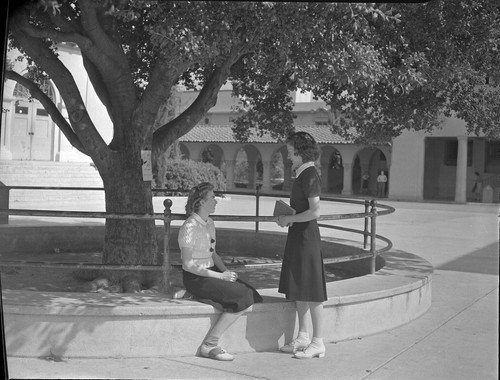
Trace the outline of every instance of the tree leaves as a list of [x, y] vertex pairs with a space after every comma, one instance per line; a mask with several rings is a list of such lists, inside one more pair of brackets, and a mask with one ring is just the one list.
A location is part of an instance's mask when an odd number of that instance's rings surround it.
[[[481, 1], [464, 2], [439, 0], [423, 4], [350, 4], [347, 8], [337, 7], [332, 15], [323, 7], [324, 18], [320, 16], [309, 23], [297, 44], [292, 44], [287, 51], [287, 71], [280, 74], [292, 79], [290, 90], [294, 90], [293, 86], [312, 91], [331, 106], [332, 131], [357, 142], [370, 144], [388, 141], [406, 129], [429, 130], [439, 126], [439, 114], [454, 115], [465, 119], [469, 133], [498, 136], [495, 119], [500, 101], [497, 82], [493, 90], [483, 91], [486, 77], [498, 77], [500, 65], [498, 50], [500, 31], [499, 6], [493, 1]], [[264, 101], [253, 103], [252, 120], [264, 124], [265, 113], [270, 121], [274, 110]], [[241, 130], [245, 129], [242, 122], [237, 126]], [[252, 97], [252, 92], [247, 90], [246, 96]], [[238, 91], [243, 94], [243, 88], [240, 84]], [[267, 70], [258, 74], [267, 76]], [[247, 81], [247, 87], [253, 82]]]
[[[269, 132], [277, 138], [282, 137], [292, 128], [293, 122], [291, 93], [298, 89], [310, 91], [329, 104], [336, 130], [364, 142], [393, 138], [406, 129], [428, 129], [436, 125], [440, 113], [462, 115], [471, 133], [495, 134], [491, 124], [499, 102], [497, 92], [481, 92], [475, 87], [484, 85], [486, 78], [499, 78], [500, 13], [495, 0], [448, 1], [442, 0], [420, 3], [238, 2], [192, 2], [129, 0], [108, 0], [94, 3], [98, 24], [121, 50], [129, 71], [128, 75], [140, 100], [151, 83], [153, 69], [161, 61], [164, 67], [187, 68], [171, 80], [188, 88], [200, 90], [207, 85], [211, 75], [237, 50], [239, 55], [226, 79], [233, 82], [235, 94], [245, 100], [245, 106], [236, 110], [235, 135], [244, 141], [250, 127], [260, 133]], [[32, 10], [31, 24], [37, 28], [53, 28], [61, 38], [71, 39], [69, 31], [89, 38], [91, 32], [85, 32], [82, 22], [89, 8], [79, 9], [88, 2], [74, 0], [63, 2], [42, 0], [37, 11]], [[93, 58], [94, 68], [106, 79], [105, 72], [97, 58], [107, 57], [111, 52], [108, 48]], [[196, 124], [199, 118], [184, 114], [184, 133]], [[162, 126], [154, 125], [151, 117], [151, 128], [174, 128], [174, 119]], [[164, 98], [168, 101], [170, 86], [164, 86]], [[114, 87], [111, 79], [106, 86], [111, 94]], [[55, 42], [46, 38], [40, 42], [49, 45]], [[91, 47], [99, 46], [98, 40]]]

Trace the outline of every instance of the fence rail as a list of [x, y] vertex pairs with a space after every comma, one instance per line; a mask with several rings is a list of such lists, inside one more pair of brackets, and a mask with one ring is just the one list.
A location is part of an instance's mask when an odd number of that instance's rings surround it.
[[[175, 220], [183, 220], [187, 217], [183, 214], [175, 214], [171, 212], [172, 200], [164, 199], [165, 212], [161, 213], [135, 214], [131, 213], [116, 213], [85, 211], [65, 211], [49, 210], [9, 209], [9, 190], [79, 190], [86, 191], [105, 190], [101, 188], [26, 186], [1, 186], [0, 191], [0, 225], [8, 223], [8, 215], [23, 216], [62, 217], [77, 218], [164, 220], [164, 230], [163, 265], [110, 265], [106, 264], [35, 262], [21, 261], [0, 261], [0, 266], [81, 269], [133, 270], [162, 271], [166, 281], [171, 270], [170, 257], [170, 248], [168, 243], [170, 235], [171, 222]], [[364, 211], [356, 213], [320, 215], [319, 221], [328, 221], [354, 219], [359, 218], [364, 219], [364, 228], [360, 230], [344, 227], [318, 223], [320, 228], [334, 229], [363, 235], [363, 248], [367, 248], [368, 238], [370, 241], [370, 248], [369, 252], [333, 258], [324, 259], [325, 264], [337, 263], [371, 258], [371, 273], [375, 272], [376, 256], [392, 248], [392, 242], [387, 238], [376, 234], [376, 218], [393, 213], [395, 209], [390, 206], [377, 203], [375, 199], [367, 200], [357, 200], [329, 197], [321, 197], [321, 201], [353, 204], [363, 206]], [[289, 194], [279, 193], [263, 194], [258, 186], [255, 193], [247, 191], [232, 191], [228, 192], [214, 191], [217, 196], [234, 195], [254, 196], [256, 208], [255, 216], [245, 215], [212, 215], [211, 218], [216, 221], [255, 222], [255, 231], [259, 233], [259, 222], [275, 222], [275, 216], [259, 216], [259, 203], [260, 197], [283, 197]], [[153, 195], [167, 196], [171, 194], [182, 194], [190, 191], [185, 189], [153, 189]], [[249, 267], [281, 265], [281, 261], [277, 263], [242, 264], [242, 266]], [[377, 238], [388, 245], [377, 250], [376, 245]]]

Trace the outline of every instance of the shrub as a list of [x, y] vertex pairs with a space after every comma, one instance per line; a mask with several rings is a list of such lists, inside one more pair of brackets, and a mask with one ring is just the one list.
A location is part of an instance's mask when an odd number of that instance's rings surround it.
[[220, 169], [212, 164], [190, 160], [179, 159], [175, 159], [171, 159], [166, 162], [164, 167], [165, 173], [162, 183], [157, 184], [157, 187], [169, 189], [189, 190], [194, 186], [202, 182], [209, 182], [214, 185], [214, 191], [226, 191], [226, 183], [225, 178]]

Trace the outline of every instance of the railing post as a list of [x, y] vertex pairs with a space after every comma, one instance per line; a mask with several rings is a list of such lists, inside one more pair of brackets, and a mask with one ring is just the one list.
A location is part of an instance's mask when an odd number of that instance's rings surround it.
[[[260, 200], [260, 190], [262, 186], [263, 185], [259, 184], [257, 185], [256, 186], [256, 214], [257, 218], [259, 216]], [[255, 232], [258, 233], [259, 231], [259, 223], [257, 220], [255, 223]]]
[[170, 259], [170, 254], [169, 241], [170, 237], [171, 217], [171, 212], [172, 200], [166, 198], [163, 203], [164, 207], [164, 229], [163, 252], [162, 275], [163, 276], [162, 281], [163, 291], [168, 293], [170, 289], [170, 274], [171, 270]]
[[[10, 188], [6, 186], [1, 182], [0, 183], [0, 208], [5, 209], [9, 209], [9, 204]], [[9, 214], [0, 214], [0, 224], [8, 224], [9, 222]]]
[[[366, 216], [364, 219], [364, 234], [363, 245], [364, 249], [366, 249], [368, 237], [368, 219]], [[365, 200], [365, 214], [368, 214], [369, 212], [370, 202], [369, 200]]]
[[371, 232], [370, 251], [372, 255], [371, 270], [371, 274], [374, 274], [376, 269], [376, 219], [377, 215], [376, 204], [376, 200], [371, 200], [370, 205], [371, 203], [371, 214], [372, 212], [371, 221]]
[[[4, 365], [4, 378], [7, 379], [9, 378], [8, 373], [7, 355], [6, 346], [6, 337], [5, 332], [4, 317], [3, 304], [2, 297], [0, 297], [0, 323], [1, 335], [2, 357]], [[2, 290], [1, 283], [1, 277], [0, 280], [0, 291]]]

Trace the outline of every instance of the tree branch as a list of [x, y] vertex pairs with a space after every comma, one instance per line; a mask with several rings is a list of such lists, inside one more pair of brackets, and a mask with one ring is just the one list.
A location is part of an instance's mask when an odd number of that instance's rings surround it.
[[[119, 43], [113, 40], [103, 28], [96, 12], [96, 5], [93, 4], [92, 0], [81, 0], [79, 1], [81, 12], [82, 27], [93, 42], [99, 49], [100, 51], [104, 52], [114, 60], [116, 65], [127, 69], [128, 62]], [[111, 22], [111, 16], [103, 16], [108, 17]], [[112, 29], [110, 26], [108, 29]]]
[[60, 6], [60, 12], [47, 12], [50, 18], [51, 22], [59, 28], [62, 32], [69, 33], [77, 33], [81, 34], [81, 28], [77, 28], [74, 22], [70, 22], [69, 19], [74, 19], [76, 16], [74, 11], [67, 2], [63, 2]]
[[[114, 43], [102, 28], [96, 13], [96, 6], [90, 2], [82, 1], [80, 5], [82, 16], [82, 26], [73, 21], [77, 26], [71, 30], [81, 30], [83, 34], [73, 33], [64, 34], [47, 28], [40, 34], [48, 38], [56, 38], [60, 40], [67, 37], [78, 45], [82, 54], [83, 63], [92, 84], [99, 98], [106, 108], [109, 116], [113, 123], [114, 133], [113, 146], [119, 146], [122, 141], [122, 128], [130, 122], [131, 116], [137, 100], [136, 90], [133, 83], [128, 66], [128, 61], [118, 43]], [[26, 22], [22, 25], [23, 31], [27, 30], [31, 36], [38, 37], [37, 28]], [[62, 8], [67, 16], [69, 11]], [[112, 17], [105, 16], [111, 21]], [[88, 20], [85, 22], [86, 16]]]
[[59, 110], [52, 101], [34, 82], [15, 72], [8, 69], [5, 73], [5, 77], [15, 81], [28, 89], [32, 97], [39, 100], [53, 120], [63, 133], [71, 144], [73, 146], [81, 152], [88, 155], [85, 150], [81, 142]]
[[80, 0], [81, 20], [83, 31], [90, 38], [91, 44], [84, 46], [80, 46], [82, 54], [84, 66], [87, 71], [90, 80], [99, 98], [105, 106], [113, 123], [114, 131], [114, 136], [110, 146], [117, 147], [121, 146], [123, 142], [123, 128], [130, 124], [132, 115], [137, 103], [137, 93], [131, 75], [128, 59], [124, 53], [119, 42], [113, 39], [114, 25], [114, 18], [104, 14], [104, 8], [91, 0]]
[[77, 136], [85, 152], [97, 163], [104, 159], [109, 153], [109, 149], [90, 119], [78, 88], [70, 72], [54, 54], [48, 47], [43, 45], [39, 39], [32, 37], [24, 32], [28, 23], [26, 16], [22, 10], [13, 14], [11, 18], [11, 31], [13, 36], [23, 48], [24, 51], [47, 73], [58, 89], [67, 108], [71, 125], [74, 132]]
[[135, 117], [141, 117], [143, 125], [151, 127], [156, 119], [159, 108], [163, 105], [169, 94], [173, 85], [174, 85], [182, 73], [188, 66], [188, 62], [173, 62], [160, 58], [157, 61], [155, 66], [152, 71], [149, 83], [141, 99], [140, 105], [137, 107], [137, 111]]
[[103, 104], [106, 108], [110, 117], [114, 121], [110, 98], [110, 95], [101, 74], [97, 68], [90, 59], [89, 60], [86, 54], [82, 54], [82, 61], [94, 89], [97, 95]]
[[234, 46], [231, 50], [228, 56], [220, 66], [216, 68], [210, 76], [200, 93], [193, 103], [179, 116], [156, 130], [153, 135], [153, 155], [156, 157], [170, 145], [174, 141], [189, 132], [201, 119], [207, 112], [211, 108], [216, 104], [217, 100], [218, 92], [229, 76], [232, 65], [237, 62], [242, 54], [242, 46]]
[[[21, 8], [15, 13], [17, 20], [17, 26], [28, 36], [38, 39], [49, 39], [56, 42], [71, 42], [81, 46], [85, 46], [91, 44], [90, 40], [79, 33], [78, 34], [74, 28], [69, 28], [69, 23], [58, 16], [50, 17], [52, 21], [53, 17], [58, 23], [62, 23], [64, 21], [65, 27], [60, 31], [53, 28], [45, 27], [38, 27], [28, 22], [25, 14], [23, 18], [18, 17], [22, 14], [24, 14], [25, 10]], [[53, 24], [60, 26], [56, 23]]]

